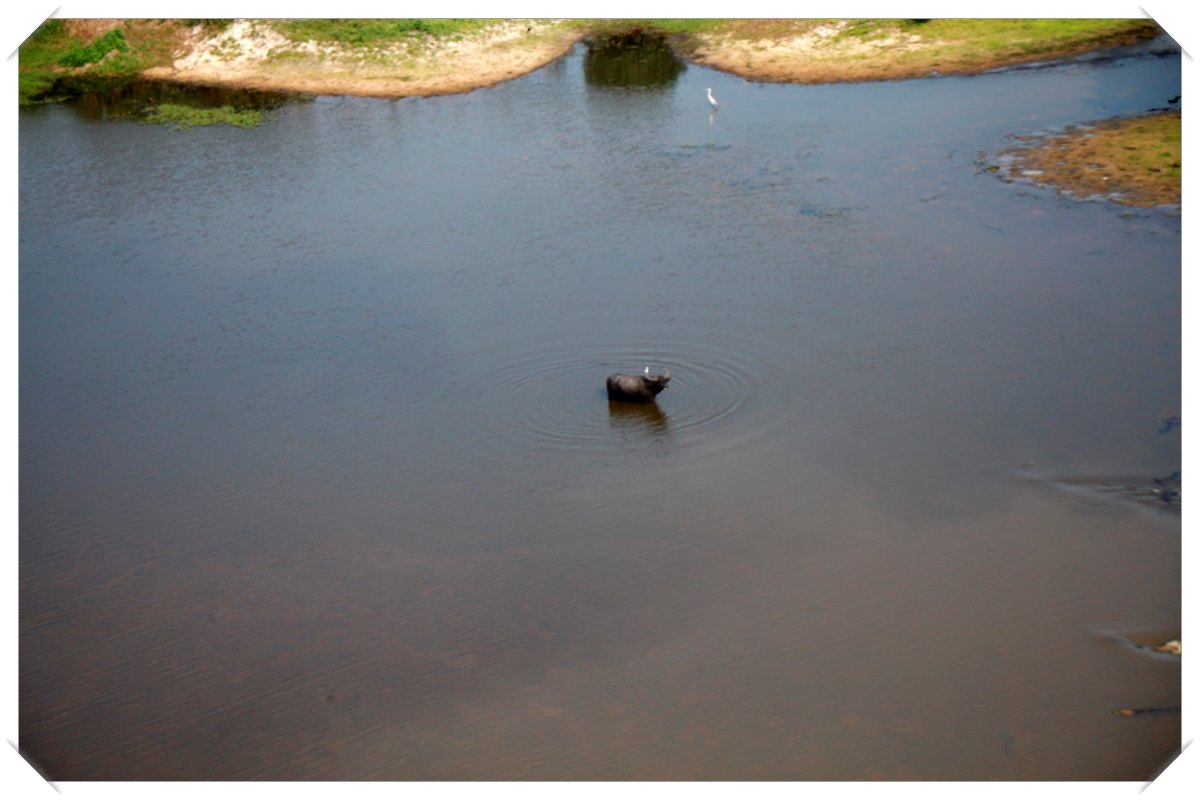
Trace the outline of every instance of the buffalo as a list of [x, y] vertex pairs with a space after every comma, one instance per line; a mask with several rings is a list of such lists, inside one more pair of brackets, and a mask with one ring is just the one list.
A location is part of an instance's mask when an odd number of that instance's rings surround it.
[[617, 401], [641, 403], [647, 403], [654, 402], [657, 395], [666, 389], [671, 376], [669, 370], [665, 371], [662, 375], [651, 375], [648, 367], [645, 374], [637, 375], [618, 373], [608, 376], [606, 384], [609, 401]]

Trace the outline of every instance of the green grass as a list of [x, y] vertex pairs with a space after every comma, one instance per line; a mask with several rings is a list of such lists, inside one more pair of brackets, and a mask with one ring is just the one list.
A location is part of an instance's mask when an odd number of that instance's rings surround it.
[[705, 34], [717, 34], [735, 39], [766, 42], [804, 35], [816, 28], [842, 22], [844, 26], [833, 39], [834, 43], [870, 42], [890, 38], [905, 40], [915, 35], [926, 45], [923, 52], [884, 49], [875, 56], [900, 60], [942, 57], [966, 64], [979, 63], [996, 58], [1011, 60], [1068, 49], [1077, 50], [1105, 46], [1131, 36], [1149, 36], [1156, 32], [1155, 23], [1142, 19], [863, 19], [842, 20], [830, 19], [572, 19], [568, 24], [588, 35], [611, 35], [637, 30], [656, 32], [672, 37], [674, 46], [685, 54], [694, 49]]
[[19, 67], [18, 74], [20, 103], [25, 104], [33, 102], [33, 98], [41, 96], [50, 90], [57, 76], [56, 70], [63, 53], [70, 45], [69, 37], [65, 26], [61, 20], [51, 18], [37, 28], [19, 48]]
[[437, 38], [453, 38], [475, 33], [498, 20], [482, 19], [295, 19], [275, 21], [272, 26], [281, 34], [294, 41], [338, 42], [354, 46], [378, 46], [428, 35]]
[[77, 68], [99, 61], [113, 51], [126, 52], [130, 49], [120, 28], [115, 28], [96, 39], [86, 45], [79, 41], [74, 41], [64, 55], [58, 60], [62, 66]]
[[698, 34], [720, 31], [730, 21], [722, 19], [680, 19], [652, 18], [638, 19], [584, 19], [572, 20], [567, 24], [589, 35], [617, 35], [634, 31], [645, 31], [661, 33], [665, 35]]
[[51, 19], [43, 23], [18, 49], [19, 102], [23, 105], [53, 101], [60, 98], [46, 96], [59, 78], [74, 72], [93, 77], [130, 77], [153, 65], [170, 62], [173, 45], [173, 35], [180, 23], [176, 21], [129, 20], [87, 44], [71, 34], [65, 20]]
[[1155, 172], [1160, 172], [1163, 176], [1177, 178], [1181, 176], [1182, 147], [1182, 132], [1181, 115], [1169, 114], [1148, 115], [1140, 124], [1136, 123], [1128, 126], [1126, 137], [1129, 141], [1124, 145], [1128, 149], [1154, 153], [1153, 163], [1146, 165], [1146, 169]]
[[228, 105], [217, 108], [197, 108], [178, 104], [160, 103], [146, 116], [146, 120], [153, 123], [166, 125], [177, 130], [183, 130], [196, 126], [207, 126], [223, 124], [246, 128], [259, 126], [265, 120], [264, 112], [253, 109], [239, 109]]
[[950, 18], [921, 20], [905, 19], [855, 19], [837, 37], [868, 39], [894, 35], [918, 35], [926, 41], [942, 43], [940, 47], [950, 53], [1007, 54], [1024, 54], [1050, 51], [1065, 46], [1101, 45], [1114, 38], [1155, 27], [1149, 20], [1133, 19], [1060, 19], [1054, 18], [1032, 19], [963, 19]]

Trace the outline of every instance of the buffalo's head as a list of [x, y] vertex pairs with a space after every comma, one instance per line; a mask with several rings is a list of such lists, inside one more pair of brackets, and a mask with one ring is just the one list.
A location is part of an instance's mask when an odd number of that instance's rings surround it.
[[666, 389], [671, 377], [669, 370], [665, 370], [662, 375], [654, 375], [647, 373], [641, 376], [648, 391], [656, 395]]

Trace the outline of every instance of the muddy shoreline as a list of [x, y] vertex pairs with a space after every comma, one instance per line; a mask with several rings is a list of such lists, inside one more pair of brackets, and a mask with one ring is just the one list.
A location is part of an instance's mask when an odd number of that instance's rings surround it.
[[1018, 145], [1000, 154], [998, 162], [988, 168], [1006, 181], [1027, 183], [1051, 188], [1066, 196], [1081, 200], [1100, 199], [1135, 207], [1178, 206], [1181, 201], [1181, 155], [1179, 138], [1181, 111], [1161, 110], [1145, 115], [1075, 126], [1055, 135], [1023, 137]]

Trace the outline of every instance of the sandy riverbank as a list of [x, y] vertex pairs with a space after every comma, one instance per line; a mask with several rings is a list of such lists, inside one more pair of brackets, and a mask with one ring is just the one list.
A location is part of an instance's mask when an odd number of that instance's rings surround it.
[[197, 84], [316, 94], [385, 97], [424, 96], [459, 93], [500, 83], [527, 74], [562, 56], [581, 38], [581, 33], [547, 20], [506, 20], [487, 27], [481, 33], [456, 40], [432, 40], [373, 47], [291, 41], [262, 21], [237, 20], [225, 30], [206, 37], [199, 26], [180, 42], [177, 57], [170, 66], [153, 67], [143, 73], [147, 78]]
[[[146, 70], [146, 77], [190, 83], [312, 93], [394, 97], [459, 93], [526, 75], [563, 55], [588, 34], [587, 25], [571, 20], [510, 19], [497, 21], [477, 32], [449, 38], [420, 37], [373, 47], [288, 39], [264, 20], [237, 20], [224, 30], [208, 33], [199, 25], [180, 36], [172, 64]], [[977, 32], [948, 31], [917, 24], [890, 27], [850, 20], [733, 20], [711, 29], [669, 34], [669, 40], [681, 58], [755, 81], [809, 83], [888, 80], [979, 72], [1030, 61], [1070, 56], [1093, 48], [1114, 46], [1146, 38], [1158, 30], [1150, 21], [1134, 21], [1117, 32], [1054, 39], [1017, 28], [990, 42], [976, 41]]]
[[853, 20], [796, 21], [743, 20], [720, 32], [690, 36], [685, 53], [689, 60], [754, 81], [796, 83], [867, 82], [971, 74], [1037, 61], [1067, 58], [1103, 47], [1113, 47], [1153, 37], [1155, 26], [1151, 23], [1106, 35], [1040, 40], [1035, 32], [1015, 30], [999, 41], [978, 41], [959, 32], [946, 36], [921, 24], [869, 27], [860, 34], [863, 23]]

